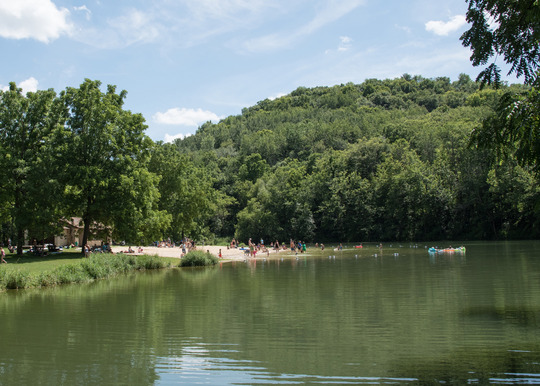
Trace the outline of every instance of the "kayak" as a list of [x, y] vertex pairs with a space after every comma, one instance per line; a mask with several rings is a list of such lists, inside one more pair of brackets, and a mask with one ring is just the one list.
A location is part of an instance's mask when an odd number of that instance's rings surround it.
[[439, 249], [432, 247], [428, 249], [429, 254], [430, 253], [464, 253], [466, 252], [466, 248], [464, 247]]

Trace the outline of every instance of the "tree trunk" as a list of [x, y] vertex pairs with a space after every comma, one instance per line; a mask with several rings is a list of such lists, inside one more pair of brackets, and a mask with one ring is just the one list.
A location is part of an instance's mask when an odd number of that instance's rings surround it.
[[88, 242], [89, 236], [90, 224], [91, 220], [90, 209], [92, 205], [92, 200], [89, 194], [87, 194], [87, 201], [85, 210], [82, 219], [84, 223], [84, 227], [82, 245], [81, 244], [82, 252], [84, 252], [85, 247]]
[[85, 214], [83, 217], [84, 227], [83, 234], [83, 238], [81, 248], [82, 248], [82, 252], [84, 252], [85, 246], [87, 244], [88, 240], [90, 224], [90, 220], [88, 214]]
[[20, 179], [16, 179], [15, 184], [16, 182], [14, 201], [14, 205], [15, 221], [17, 232], [17, 255], [22, 255], [23, 253], [24, 230], [21, 224], [20, 213], [20, 209], [22, 205], [22, 195], [23, 195], [21, 187], [20, 188], [21, 183]]
[[23, 248], [24, 234], [24, 230], [22, 229], [17, 229], [17, 255], [22, 255], [23, 253]]

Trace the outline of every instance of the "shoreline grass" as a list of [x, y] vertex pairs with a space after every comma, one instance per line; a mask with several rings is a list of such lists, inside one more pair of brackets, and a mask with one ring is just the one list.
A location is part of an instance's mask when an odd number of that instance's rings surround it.
[[12, 289], [22, 289], [48, 287], [65, 284], [92, 282], [96, 280], [108, 278], [134, 271], [168, 268], [175, 266], [171, 259], [148, 255], [106, 254], [94, 254], [89, 258], [84, 258], [82, 253], [70, 253], [62, 256], [56, 254], [54, 259], [46, 257], [17, 256], [13, 255], [6, 259], [9, 263], [0, 265], [0, 291]]
[[195, 250], [188, 253], [182, 258], [180, 263], [180, 267], [201, 267], [215, 265], [218, 263], [218, 259], [214, 256], [209, 253]]

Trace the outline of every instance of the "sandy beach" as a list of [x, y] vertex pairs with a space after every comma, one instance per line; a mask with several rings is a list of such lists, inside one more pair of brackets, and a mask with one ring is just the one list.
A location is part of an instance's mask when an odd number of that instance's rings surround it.
[[[220, 248], [221, 250], [223, 260], [243, 260], [247, 256], [244, 254], [244, 250], [236, 249], [227, 249], [227, 247], [210, 245], [212, 246], [197, 246], [197, 250], [208, 251], [215, 256], [218, 257]], [[143, 247], [143, 254], [160, 256], [165, 257], [181, 258], [182, 250], [180, 247], [169, 248], [165, 247], [147, 247]], [[260, 252], [256, 253], [256, 258], [261, 258], [277, 256], [278, 253], [283, 255], [290, 254], [290, 249], [286, 250], [280, 250], [280, 252], [276, 252], [275, 250], [269, 250], [269, 254]], [[128, 246], [112, 246], [113, 253], [117, 253], [122, 251], [126, 252], [128, 250]], [[133, 250], [137, 251], [137, 246], [132, 246]]]

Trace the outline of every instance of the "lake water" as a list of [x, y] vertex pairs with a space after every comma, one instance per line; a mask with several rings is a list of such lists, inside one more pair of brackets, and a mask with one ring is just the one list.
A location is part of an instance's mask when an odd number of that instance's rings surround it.
[[115, 384], [138, 385], [211, 384], [283, 384], [474, 383], [540, 383], [540, 242], [468, 243], [466, 254], [430, 256], [424, 246], [413, 248], [408, 244], [385, 246], [382, 251], [370, 244], [365, 248], [340, 251], [308, 249], [308, 254], [295, 257], [287, 253], [266, 261], [227, 263], [215, 268], [172, 270], [136, 274], [90, 284], [0, 294], [0, 385], [68, 385]]

